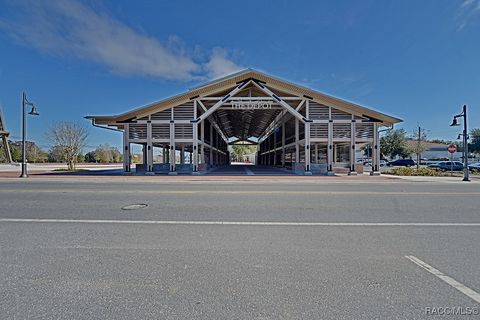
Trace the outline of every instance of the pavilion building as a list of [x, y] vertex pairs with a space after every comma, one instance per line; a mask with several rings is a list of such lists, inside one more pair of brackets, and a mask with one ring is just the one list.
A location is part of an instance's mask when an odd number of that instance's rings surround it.
[[[382, 113], [251, 69], [247, 69], [189, 90], [182, 94], [113, 116], [87, 116], [95, 126], [114, 128], [123, 132], [123, 159], [125, 172], [131, 171], [131, 144], [143, 145], [143, 163], [135, 165], [137, 171], [149, 174], [166, 172], [173, 174], [184, 172], [195, 174], [216, 166], [228, 165], [230, 161], [228, 145], [238, 143], [249, 143], [257, 145], [256, 165], [285, 167], [299, 174], [331, 174], [338, 168], [343, 168], [352, 174], [356, 173], [355, 153], [361, 145], [369, 144], [372, 149], [372, 174], [379, 172], [380, 152], [379, 128], [392, 126], [402, 120]], [[154, 148], [162, 155], [162, 163], [154, 162]]]

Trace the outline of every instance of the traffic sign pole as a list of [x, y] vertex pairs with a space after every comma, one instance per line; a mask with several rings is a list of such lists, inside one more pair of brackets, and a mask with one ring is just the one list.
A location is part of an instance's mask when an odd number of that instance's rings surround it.
[[450, 155], [451, 172], [451, 176], [453, 176], [453, 155], [457, 150], [457, 148], [455, 144], [450, 144], [447, 149]]

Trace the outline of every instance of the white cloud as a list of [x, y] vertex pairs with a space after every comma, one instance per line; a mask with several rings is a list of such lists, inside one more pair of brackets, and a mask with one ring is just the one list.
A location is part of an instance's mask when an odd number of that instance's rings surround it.
[[15, 15], [0, 14], [0, 28], [6, 31], [14, 39], [45, 53], [67, 57], [73, 57], [95, 62], [108, 68], [110, 72], [126, 75], [158, 77], [162, 79], [188, 81], [213, 76], [224, 75], [231, 70], [238, 70], [236, 64], [228, 58], [228, 54], [225, 49], [213, 48], [209, 61], [203, 64], [197, 61], [190, 55], [189, 51], [179, 37], [172, 36], [164, 43], [153, 37], [132, 28], [114, 17], [102, 6], [93, 7], [75, 0], [53, 1], [28, 1], [13, 3]]
[[231, 60], [229, 58], [227, 50], [223, 49], [224, 48], [214, 47], [209, 61], [204, 65], [204, 69], [206, 72], [208, 77], [213, 79], [221, 77], [238, 71], [243, 68], [236, 64]]
[[476, 19], [480, 18], [480, 0], [464, 0], [458, 9], [456, 17], [457, 23], [457, 30], [460, 31], [464, 29], [468, 24], [472, 23]]

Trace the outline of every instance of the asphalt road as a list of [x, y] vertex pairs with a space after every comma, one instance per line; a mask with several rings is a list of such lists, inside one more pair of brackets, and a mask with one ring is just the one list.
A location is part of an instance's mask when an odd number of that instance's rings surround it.
[[[478, 185], [417, 183], [395, 181], [358, 183], [350, 181], [325, 180], [308, 182], [285, 181], [201, 182], [123, 181], [21, 180], [0, 180], [0, 319], [11, 319], [273, 319], [479, 319], [480, 315], [435, 316], [426, 314], [426, 308], [461, 308], [465, 313], [472, 308], [478, 312], [480, 307], [474, 295], [469, 295], [404, 257], [414, 256], [478, 294], [480, 290], [480, 189]], [[145, 209], [121, 210], [131, 204], [147, 204]]]

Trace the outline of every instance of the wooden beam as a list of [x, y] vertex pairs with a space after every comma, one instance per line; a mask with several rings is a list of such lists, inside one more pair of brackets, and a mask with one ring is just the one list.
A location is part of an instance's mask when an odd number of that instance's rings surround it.
[[221, 99], [218, 101], [209, 109], [203, 114], [194, 121], [198, 122], [202, 121], [205, 119], [218, 109], [221, 106], [242, 89], [247, 85], [247, 84], [252, 82], [251, 80], [247, 80], [241, 83]]
[[300, 121], [303, 123], [305, 122], [304, 117], [297, 111], [287, 103], [265, 86], [256, 81], [253, 81], [253, 84], [259, 89], [271, 97], [280, 104], [286, 109]]
[[[204, 105], [201, 100], [197, 99], [193, 100], [197, 102], [195, 103], [199, 103], [198, 104], [204, 111], [205, 113], [207, 110], [207, 109]], [[197, 118], [196, 114], [194, 118], [196, 119]]]
[[295, 109], [297, 111], [299, 111], [305, 102], [305, 100], [302, 100], [299, 104]]

